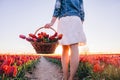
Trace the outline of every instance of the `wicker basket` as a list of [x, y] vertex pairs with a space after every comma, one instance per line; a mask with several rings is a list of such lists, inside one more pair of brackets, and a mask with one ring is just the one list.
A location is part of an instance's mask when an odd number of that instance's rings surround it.
[[[31, 43], [37, 54], [53, 54], [54, 53], [56, 48], [58, 45], [58, 41], [49, 43], [37, 42], [31, 42]], [[36, 30], [34, 34], [36, 35], [36, 33], [40, 30], [44, 28], [44, 27], [40, 27], [40, 28]], [[52, 28], [45, 28], [46, 29], [50, 29], [54, 31], [55, 33], [56, 31]]]

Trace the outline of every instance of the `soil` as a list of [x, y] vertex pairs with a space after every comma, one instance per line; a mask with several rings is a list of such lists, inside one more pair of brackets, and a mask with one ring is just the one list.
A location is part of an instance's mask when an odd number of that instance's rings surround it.
[[32, 74], [28, 73], [27, 72], [25, 76], [28, 77], [28, 80], [62, 80], [62, 72], [60, 67], [48, 61], [43, 57], [42, 58], [41, 56], [40, 61], [36, 66], [36, 67], [32, 72]]

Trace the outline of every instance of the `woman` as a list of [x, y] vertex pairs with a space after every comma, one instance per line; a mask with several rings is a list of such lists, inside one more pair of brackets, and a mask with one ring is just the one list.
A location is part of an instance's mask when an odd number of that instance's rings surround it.
[[[59, 44], [63, 45], [62, 46], [63, 52], [62, 50], [62, 55], [61, 59], [63, 72], [63, 80], [73, 80], [74, 77], [78, 67], [79, 63], [79, 55], [78, 44], [80, 43], [84, 43], [84, 44], [86, 43], [86, 39], [83, 29], [84, 13], [83, 4], [83, 0], [56, 0], [55, 7], [53, 15], [51, 22], [45, 25], [46, 28], [50, 28], [55, 22], [58, 17], [58, 24], [57, 31], [58, 33], [62, 33], [63, 34], [63, 38], [59, 41]], [[68, 72], [68, 67], [70, 61], [70, 75]], [[70, 57], [69, 54], [69, 49], [70, 51]]]

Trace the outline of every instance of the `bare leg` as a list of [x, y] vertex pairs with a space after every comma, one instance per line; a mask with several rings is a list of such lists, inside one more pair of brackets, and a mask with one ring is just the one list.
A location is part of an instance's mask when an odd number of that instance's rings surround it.
[[61, 61], [62, 63], [63, 75], [64, 80], [68, 80], [68, 70], [69, 58], [69, 46], [63, 45], [65, 46], [62, 46], [63, 49]]
[[69, 80], [73, 80], [73, 79], [78, 68], [79, 62], [79, 55], [78, 44], [74, 44], [70, 45], [71, 52], [70, 61], [70, 75]]

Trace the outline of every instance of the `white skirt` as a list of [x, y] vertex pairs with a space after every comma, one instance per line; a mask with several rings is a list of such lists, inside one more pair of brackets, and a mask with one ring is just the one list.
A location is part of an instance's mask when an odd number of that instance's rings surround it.
[[63, 34], [63, 36], [61, 40], [59, 40], [59, 44], [64, 45], [69, 45], [77, 43], [79, 43], [83, 45], [86, 43], [86, 38], [85, 34], [83, 30], [83, 26], [81, 20], [78, 16], [65, 16], [67, 17], [63, 17], [59, 19], [58, 24], [57, 32], [60, 34]]

